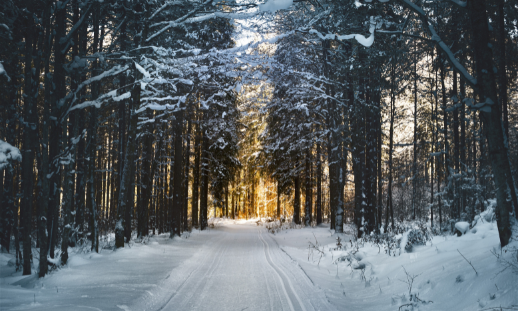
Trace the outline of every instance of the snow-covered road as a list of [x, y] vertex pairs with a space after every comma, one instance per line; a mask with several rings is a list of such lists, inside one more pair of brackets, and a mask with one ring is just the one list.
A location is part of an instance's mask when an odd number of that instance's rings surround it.
[[169, 293], [165, 290], [168, 286], [164, 284], [160, 293], [164, 297], [147, 299], [143, 299], [134, 307], [138, 309], [161, 310], [282, 310], [300, 311], [321, 310], [336, 310], [329, 303], [322, 292], [315, 287], [296, 263], [292, 261], [288, 255], [283, 252], [263, 227], [254, 227], [249, 224], [221, 226], [212, 231], [211, 242], [204, 246], [194, 257], [181, 267], [181, 273], [171, 272], [179, 277], [172, 282]]

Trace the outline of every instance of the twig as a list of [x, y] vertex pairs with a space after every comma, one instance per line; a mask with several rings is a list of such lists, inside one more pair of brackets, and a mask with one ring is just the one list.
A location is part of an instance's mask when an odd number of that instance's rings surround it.
[[411, 306], [413, 309], [413, 304], [412, 303], [408, 303], [408, 304], [401, 305], [399, 308], [400, 311], [401, 309], [402, 308], [407, 306]]
[[465, 256], [457, 249], [457, 250], [462, 257], [468, 262], [476, 273], [477, 277], [478, 276], [478, 272], [477, 271], [469, 260], [467, 260]]
[[416, 278], [422, 274], [412, 275], [410, 275], [404, 267], [403, 265], [402, 267], [406, 275], [407, 280], [401, 280], [400, 278], [400, 281], [407, 284], [409, 291], [409, 295], [412, 296], [412, 289], [413, 283], [415, 279]]

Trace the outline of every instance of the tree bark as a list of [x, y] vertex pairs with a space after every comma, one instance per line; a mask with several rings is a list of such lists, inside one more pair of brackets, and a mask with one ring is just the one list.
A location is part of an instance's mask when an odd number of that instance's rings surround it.
[[205, 134], [202, 126], [203, 136], [202, 140], [203, 144], [201, 150], [201, 174], [200, 197], [200, 229], [204, 231], [207, 227], [208, 194], [209, 172], [209, 157], [208, 153], [209, 143], [209, 139], [206, 132]]
[[277, 182], [277, 203], [276, 218], [279, 219], [280, 219], [280, 211], [281, 207], [280, 200], [280, 184], [278, 180]]
[[294, 203], [293, 222], [296, 224], [301, 224], [300, 207], [301, 209], [300, 202], [300, 177], [296, 175], [293, 179], [294, 181], [294, 185], [295, 189], [294, 194]]
[[[316, 166], [317, 172], [317, 188], [316, 209], [316, 218], [317, 225], [321, 224], [323, 220], [322, 217], [322, 171], [321, 152], [321, 148], [320, 143], [317, 143], [317, 168]], [[278, 213], [280, 213], [280, 200], [278, 203], [278, 209], [279, 209]]]
[[26, 30], [25, 37], [25, 52], [24, 95], [23, 119], [25, 124], [23, 134], [22, 165], [22, 181], [21, 185], [22, 191], [22, 195], [20, 205], [20, 210], [22, 223], [23, 245], [23, 275], [31, 275], [31, 255], [32, 239], [31, 235], [32, 223], [32, 216], [33, 206], [32, 206], [34, 182], [34, 164], [35, 154], [37, 147], [37, 136], [36, 132], [37, 124], [37, 112], [33, 88], [32, 57], [33, 59], [33, 38], [32, 34], [34, 25], [32, 14], [28, 12], [25, 23]]
[[127, 144], [126, 149], [124, 163], [125, 170], [122, 173], [121, 187], [119, 193], [117, 213], [118, 211], [118, 218], [115, 229], [115, 243], [116, 248], [124, 247], [125, 240], [129, 243], [129, 239], [127, 235], [127, 227], [131, 228], [131, 223], [126, 223], [129, 213], [129, 209], [133, 207], [128, 205], [130, 188], [134, 179], [134, 160], [136, 144], [135, 140], [137, 123], [138, 117], [135, 112], [140, 104], [140, 96], [141, 88], [140, 84], [136, 84], [133, 88], [131, 93], [130, 108], [131, 113], [130, 122], [128, 130]]
[[197, 117], [197, 122], [195, 128], [195, 138], [194, 149], [195, 155], [193, 173], [192, 196], [192, 201], [191, 205], [192, 213], [192, 226], [197, 229], [199, 225], [199, 190], [200, 176], [201, 138], [202, 137], [201, 130], [201, 119], [200, 115], [202, 111], [198, 110]]
[[484, 124], [483, 129], [486, 134], [489, 150], [491, 164], [495, 179], [495, 185], [497, 189], [497, 204], [496, 215], [501, 247], [505, 247], [509, 243], [512, 233], [509, 213], [509, 209], [507, 205], [508, 189], [506, 174], [510, 174], [509, 165], [508, 152], [507, 147], [504, 141], [505, 134], [503, 130], [500, 107], [497, 100], [496, 80], [492, 66], [493, 62], [491, 49], [489, 46], [490, 43], [485, 1], [481, 0], [473, 0], [468, 2], [470, 14], [470, 18], [473, 36], [473, 47], [475, 59], [475, 64], [477, 76], [477, 83], [480, 101], [488, 104], [490, 111], [481, 110], [480, 117]]
[[190, 151], [191, 147], [190, 147], [192, 127], [192, 120], [191, 113], [187, 113], [187, 120], [188, 126], [187, 124], [186, 143], [184, 169], [185, 171], [184, 176], [185, 176], [183, 184], [184, 193], [183, 198], [184, 203], [183, 210], [183, 230], [186, 231], [189, 229], [188, 222], [188, 196], [189, 182], [190, 160], [190, 155], [191, 157]]
[[175, 113], [175, 142], [174, 149], [175, 147], [174, 168], [173, 167], [175, 177], [173, 181], [173, 202], [171, 218], [171, 225], [170, 238], [181, 235], [181, 213], [183, 206], [183, 196], [182, 185], [184, 177], [182, 173], [183, 169], [183, 159], [184, 155], [183, 150], [183, 141], [182, 137], [183, 129], [183, 119], [185, 103], [181, 103], [178, 109], [180, 110]]
[[310, 165], [311, 159], [311, 151], [309, 147], [308, 147], [306, 151], [305, 164], [305, 207], [304, 213], [305, 211], [304, 223], [306, 227], [310, 227], [311, 225], [311, 182], [310, 171], [311, 163]]

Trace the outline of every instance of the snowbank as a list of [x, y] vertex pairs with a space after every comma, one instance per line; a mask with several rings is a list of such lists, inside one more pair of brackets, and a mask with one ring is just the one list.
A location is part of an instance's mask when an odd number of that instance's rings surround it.
[[466, 234], [469, 229], [470, 225], [468, 222], [457, 222], [455, 225], [455, 229], [459, 231], [462, 235]]
[[[145, 244], [139, 243], [133, 243], [115, 251], [108, 249], [102, 249], [100, 253], [83, 253], [77, 248], [69, 248], [70, 257], [67, 265], [51, 273], [43, 278], [37, 279], [37, 256], [34, 259], [32, 276], [23, 276], [21, 271], [16, 272], [14, 266], [8, 266], [9, 261], [15, 260], [13, 254], [0, 253], [0, 310], [49, 310], [58, 311], [81, 310], [120, 310], [122, 306], [130, 306], [129, 310], [144, 310], [131, 308], [135, 303], [143, 297], [155, 297], [162, 291], [171, 291], [171, 288], [162, 288], [164, 283], [170, 279], [171, 272], [203, 249], [205, 244], [211, 242], [215, 237], [209, 232], [193, 231], [188, 238], [170, 239], [168, 234], [163, 234], [152, 237]], [[37, 249], [33, 249], [33, 253], [37, 253]]]
[[[426, 245], [414, 246], [412, 252], [393, 252], [390, 257], [376, 244], [355, 242], [351, 233], [340, 236], [345, 249], [336, 249], [336, 235], [331, 229], [322, 227], [282, 231], [272, 236], [280, 246], [308, 276], [315, 286], [323, 290], [331, 303], [339, 310], [398, 310], [400, 306], [407, 304], [407, 310], [445, 310], [468, 311], [484, 309], [490, 310], [494, 307], [506, 307], [518, 305], [518, 271], [512, 272], [510, 268], [504, 273], [500, 273], [505, 267], [505, 263], [501, 256], [513, 256], [500, 250], [497, 226], [495, 222], [479, 221], [473, 230], [464, 230], [465, 234], [459, 237], [450, 235], [433, 237]], [[317, 245], [325, 251], [323, 257], [310, 245]], [[409, 290], [408, 277], [413, 278], [412, 291]], [[405, 245], [407, 232], [401, 236], [401, 244]], [[476, 273], [469, 263], [475, 267]]]

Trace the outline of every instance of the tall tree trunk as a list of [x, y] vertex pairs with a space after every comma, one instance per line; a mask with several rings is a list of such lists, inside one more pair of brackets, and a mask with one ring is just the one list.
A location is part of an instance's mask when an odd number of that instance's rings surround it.
[[[49, 136], [50, 108], [50, 88], [45, 87], [44, 99], [42, 133], [42, 139], [41, 180], [41, 199], [38, 205], [38, 223], [40, 252], [39, 265], [39, 277], [44, 277], [48, 270], [47, 255], [48, 257], [48, 244], [47, 223], [49, 199], [50, 195], [49, 190], [49, 180], [48, 176], [49, 170], [49, 150], [48, 152]], [[45, 10], [43, 21], [45, 30], [44, 44], [43, 51], [45, 67], [45, 85], [49, 85], [50, 81], [49, 77], [50, 65], [50, 58], [52, 42], [50, 19], [50, 1], [47, 1], [47, 6]]]
[[[15, 165], [12, 169], [7, 169], [3, 170], [4, 176], [4, 180], [3, 193], [1, 194], [0, 205], [0, 249], [4, 249], [8, 252], [11, 250], [10, 245], [12, 230], [16, 228], [18, 216], [18, 210], [15, 206], [15, 194], [19, 192], [14, 189], [17, 188], [15, 175], [14, 173], [19, 165]], [[18, 117], [16, 112], [18, 104], [18, 94], [17, 90], [19, 86], [19, 76], [13, 75], [10, 81], [5, 84], [6, 88], [12, 90], [6, 94], [6, 100], [2, 106], [5, 107], [3, 115], [5, 115], [4, 122], [9, 120], [9, 126], [6, 124], [4, 136], [6, 142], [15, 142], [17, 135], [16, 127]], [[14, 45], [12, 56], [9, 60], [3, 64], [7, 72], [18, 72], [20, 68], [21, 47]], [[12, 35], [17, 41], [21, 41], [21, 29], [14, 29]], [[7, 130], [11, 125], [13, 130]]]
[[[439, 94], [438, 87], [438, 76], [437, 67], [436, 65], [435, 74], [435, 93], [436, 91], [435, 100], [435, 133], [436, 151], [441, 150], [439, 139], [439, 134], [438, 99]], [[442, 161], [442, 155], [440, 156], [435, 156], [435, 164], [437, 179], [437, 192], [439, 193], [441, 192], [442, 174], [442, 165], [444, 164]], [[438, 201], [439, 226], [440, 231], [442, 229], [442, 197], [438, 196]], [[436, 59], [437, 63], [439, 60], [439, 56]]]
[[[317, 172], [317, 188], [316, 209], [316, 214], [317, 220], [316, 218], [317, 225], [321, 224], [323, 220], [322, 219], [322, 172], [321, 151], [321, 147], [319, 141], [317, 144], [317, 168], [316, 166]], [[280, 214], [280, 201], [278, 197], [278, 217]]]
[[414, 121], [413, 132], [413, 155], [412, 178], [412, 219], [415, 220], [416, 218], [416, 198], [417, 176], [417, 100], [417, 92], [418, 94], [417, 85], [417, 79], [418, 81], [417, 72], [417, 47], [415, 43], [415, 44], [413, 74], [414, 85], [413, 90], [414, 88], [414, 112], [413, 116]]
[[[498, 5], [499, 41], [499, 69], [498, 73], [499, 87], [499, 97], [501, 109], [503, 113], [503, 124], [505, 137], [504, 138], [504, 143], [508, 149], [509, 129], [508, 97], [507, 94], [507, 83], [506, 56], [506, 45], [505, 43], [506, 39], [504, 8], [505, 0], [499, 0]], [[508, 168], [506, 171], [506, 176], [509, 189], [516, 219], [518, 220], [518, 199], [514, 179], [510, 169], [510, 164], [507, 164]], [[511, 208], [509, 212], [514, 212]]]
[[[466, 125], [465, 106], [464, 99], [466, 98], [465, 83], [463, 79], [460, 79], [460, 98], [459, 102], [460, 106], [460, 141], [459, 145], [460, 151], [460, 157], [459, 161], [460, 163], [459, 168], [461, 172], [462, 170], [463, 175], [467, 172], [466, 168], [467, 164], [466, 159]], [[460, 209], [465, 212], [466, 202], [466, 192], [463, 188], [464, 183], [464, 179], [461, 177], [461, 182], [459, 186], [461, 190], [459, 191], [461, 192]]]
[[499, 97], [501, 109], [503, 113], [503, 123], [504, 131], [506, 136], [505, 137], [509, 138], [509, 122], [508, 109], [507, 82], [506, 53], [506, 41], [507, 33], [505, 27], [505, 21], [504, 8], [505, 0], [499, 0], [497, 4], [497, 8], [498, 32], [498, 49], [499, 53], [498, 58], [498, 83]]
[[510, 219], [509, 209], [507, 205], [508, 184], [507, 175], [510, 171], [507, 147], [504, 140], [505, 135], [501, 117], [501, 111], [497, 99], [496, 81], [492, 67], [493, 62], [492, 53], [490, 46], [489, 33], [486, 10], [486, 3], [482, 0], [473, 0], [468, 2], [470, 14], [470, 18], [473, 36], [473, 47], [475, 58], [475, 65], [477, 77], [477, 83], [480, 101], [488, 104], [490, 111], [485, 110], [481, 110], [480, 117], [484, 124], [483, 128], [486, 134], [489, 148], [490, 158], [491, 164], [495, 179], [495, 184], [497, 191], [497, 202], [496, 215], [501, 247], [505, 247], [509, 243], [512, 233]]
[[228, 218], [228, 208], [229, 204], [228, 199], [229, 198], [228, 193], [228, 182], [226, 182], [225, 187], [225, 216], [226, 217]]
[[447, 97], [445, 85], [446, 74], [443, 62], [441, 61], [440, 69], [441, 81], [442, 102], [443, 118], [443, 129], [442, 129], [444, 136], [444, 151], [443, 149], [444, 157], [444, 165], [443, 176], [445, 185], [444, 186], [447, 190], [446, 198], [449, 205], [451, 205], [452, 193], [452, 188], [449, 184], [450, 180], [450, 171], [451, 166], [449, 154], [448, 127], [447, 102]]
[[[153, 179], [156, 168], [156, 161], [153, 161], [153, 129], [151, 125], [148, 125], [146, 133], [142, 139], [143, 143], [142, 148], [143, 156], [142, 154], [141, 187], [142, 191], [141, 196], [141, 203], [138, 208], [138, 237], [143, 237], [148, 235], [148, 219], [149, 210], [151, 209], [150, 202], [153, 186]], [[156, 147], [156, 151], [160, 149], [162, 145], [162, 136]], [[149, 108], [146, 112], [150, 120], [153, 116], [152, 112]]]
[[[337, 142], [332, 132], [336, 129], [334, 114], [334, 106], [331, 100], [326, 99], [327, 112], [326, 119], [326, 123], [328, 131], [327, 138], [328, 161], [329, 179], [329, 184], [330, 200], [329, 205], [331, 222], [330, 229], [336, 229], [336, 213], [338, 201], [338, 189], [339, 167], [337, 156]], [[329, 79], [329, 68], [328, 63], [330, 43], [329, 40], [322, 40], [324, 76]], [[325, 84], [326, 95], [330, 95], [330, 88], [328, 84]]]
[[357, 230], [358, 237], [361, 237], [364, 232], [365, 234], [367, 228], [365, 226], [367, 223], [366, 215], [368, 207], [366, 201], [367, 199], [365, 191], [365, 182], [369, 182], [368, 178], [368, 172], [365, 171], [366, 158], [365, 151], [366, 150], [365, 145], [365, 101], [363, 83], [363, 79], [361, 79], [356, 83], [354, 83], [354, 88], [358, 93], [362, 93], [361, 97], [357, 96], [354, 101], [354, 105], [352, 108], [354, 112], [354, 119], [351, 125], [353, 129], [351, 146], [352, 152], [352, 166], [354, 177], [355, 195], [354, 204], [355, 202], [354, 217], [355, 223]]
[[202, 126], [203, 138], [202, 137], [203, 144], [201, 150], [201, 174], [200, 197], [200, 229], [204, 231], [207, 227], [208, 194], [209, 172], [209, 157], [208, 153], [209, 143], [209, 139], [207, 135], [204, 131], [204, 129]]
[[[257, 214], [256, 199], [256, 185], [255, 174], [255, 170], [252, 166], [250, 175], [251, 181], [251, 211], [256, 217], [260, 216]], [[300, 208], [299, 210], [299, 219], [300, 217]]]
[[[436, 117], [434, 107], [434, 99], [436, 99], [437, 93], [433, 91], [437, 82], [429, 78], [431, 82], [430, 88], [431, 98], [431, 110], [432, 136], [431, 153], [433, 154], [435, 150], [436, 143], [435, 139], [436, 135], [436, 132], [434, 120]], [[434, 175], [435, 171], [434, 162], [436, 157], [432, 156], [430, 160], [430, 188], [431, 186], [430, 193], [430, 208], [431, 228], [434, 229]], [[432, 63], [433, 63], [434, 53], [434, 48], [431, 52]]]
[[[454, 161], [455, 173], [457, 176], [460, 172], [460, 156], [459, 133], [459, 103], [457, 89], [457, 73], [453, 71], [453, 82], [452, 97], [454, 101], [455, 106], [453, 112], [453, 125], [454, 147], [455, 145], [454, 154]], [[453, 204], [454, 208], [454, 217], [459, 218], [461, 213], [459, 189], [459, 183], [457, 177], [455, 177], [454, 181], [454, 200]]]
[[[75, 151], [74, 153], [75, 148], [72, 144], [72, 137], [75, 130], [75, 114], [70, 114], [68, 122], [64, 121], [62, 137], [63, 141], [64, 150], [68, 150], [70, 158], [63, 161], [63, 174], [65, 175], [63, 181], [63, 192], [62, 209], [61, 213], [63, 221], [62, 237], [61, 244], [61, 264], [65, 265], [68, 261], [68, 248], [73, 225], [72, 218], [73, 180], [72, 165], [71, 161], [74, 159]], [[71, 134], [67, 137], [67, 132]], [[68, 131], [67, 128], [67, 122], [68, 124]]]
[[193, 172], [192, 197], [191, 209], [192, 225], [194, 228], [198, 228], [199, 222], [199, 190], [200, 174], [201, 140], [201, 116], [200, 118], [201, 111], [198, 109], [196, 126], [195, 133], [195, 142], [194, 148], [195, 156]]
[[311, 225], [311, 182], [310, 171], [311, 163], [310, 165], [311, 159], [311, 151], [309, 147], [309, 145], [306, 152], [305, 163], [305, 211], [304, 209], [305, 214], [304, 223], [306, 227], [310, 227]]
[[183, 198], [183, 230], [186, 231], [189, 229], [188, 222], [188, 202], [189, 182], [190, 160], [190, 147], [192, 127], [192, 118], [191, 113], [187, 113], [187, 124], [188, 122], [186, 137], [186, 143], [184, 168], [185, 172], [184, 176], [185, 176], [183, 184], [184, 193]]
[[280, 211], [281, 207], [280, 200], [280, 183], [281, 182], [277, 181], [277, 203], [276, 218], [279, 219], [280, 219]]
[[[373, 88], [374, 80], [365, 78], [364, 85], [369, 87], [364, 87], [365, 99], [367, 106], [365, 109], [366, 114], [365, 121], [366, 138], [364, 143], [365, 147], [365, 177], [364, 182], [366, 202], [366, 209], [364, 217], [365, 222], [363, 225], [365, 234], [369, 234], [376, 229], [376, 211], [375, 207], [376, 201], [376, 152], [377, 146], [376, 142], [377, 132], [375, 124], [375, 119], [376, 113], [374, 105], [373, 105], [371, 88]], [[347, 167], [343, 167], [344, 171]]]
[[124, 247], [125, 239], [126, 237], [126, 242], [130, 242], [127, 236], [127, 227], [131, 228], [131, 223], [126, 223], [129, 213], [129, 209], [133, 206], [128, 206], [129, 196], [132, 184], [134, 180], [134, 160], [136, 145], [135, 139], [138, 116], [137, 116], [135, 111], [140, 105], [140, 96], [141, 86], [137, 83], [133, 88], [131, 93], [130, 108], [131, 113], [130, 118], [130, 122], [128, 131], [127, 144], [125, 152], [124, 165], [125, 168], [122, 173], [122, 178], [118, 201], [118, 209], [117, 207], [118, 217], [115, 229], [115, 243], [116, 248]]
[[300, 178], [298, 175], [293, 178], [294, 182], [295, 191], [294, 192], [294, 203], [293, 222], [296, 224], [301, 224], [301, 220], [300, 209], [301, 208], [300, 203]]
[[27, 13], [25, 24], [26, 29], [25, 40], [25, 52], [24, 95], [24, 101], [23, 118], [25, 124], [23, 134], [22, 173], [22, 193], [20, 209], [22, 223], [23, 243], [23, 275], [31, 275], [31, 255], [32, 240], [31, 236], [32, 222], [32, 213], [33, 209], [32, 205], [34, 182], [34, 164], [35, 154], [37, 147], [37, 135], [36, 130], [37, 126], [37, 112], [35, 99], [33, 89], [33, 74], [32, 69], [33, 47], [33, 38], [32, 34], [34, 25], [32, 13]]
[[[65, 79], [66, 73], [64, 66], [65, 60], [65, 54], [59, 40], [54, 40], [54, 57], [52, 81], [51, 85], [53, 86], [51, 102], [52, 106], [51, 112], [53, 121], [51, 125], [49, 148], [49, 158], [51, 162], [51, 176], [49, 180], [50, 188], [50, 192], [49, 209], [48, 213], [49, 217], [48, 227], [49, 235], [49, 253], [51, 258], [54, 258], [54, 250], [57, 244], [58, 230], [58, 222], [61, 192], [60, 191], [61, 177], [59, 173], [60, 163], [59, 155], [61, 150], [62, 134], [61, 108], [60, 103], [66, 94], [66, 83]], [[55, 38], [61, 38], [65, 36], [66, 24], [66, 8], [67, 4], [62, 3], [56, 6], [55, 17], [54, 21], [55, 25]]]
[[388, 189], [387, 205], [385, 225], [384, 231], [387, 232], [387, 230], [389, 219], [389, 214], [390, 212], [392, 226], [392, 230], [394, 230], [393, 205], [393, 198], [392, 194], [393, 182], [393, 158], [394, 138], [394, 134], [395, 108], [395, 81], [396, 77], [395, 72], [395, 66], [393, 62], [391, 72], [391, 88], [390, 109], [389, 113], [390, 117], [389, 142], [389, 156]]
[[[382, 221], [382, 214], [383, 206], [382, 202], [383, 194], [383, 186], [382, 163], [382, 126], [381, 101], [381, 92], [378, 92], [377, 105], [378, 110], [377, 111], [377, 122], [376, 126], [377, 134], [377, 176], [378, 186], [377, 197], [378, 201], [377, 206], [377, 219], [378, 223], [377, 227], [378, 233], [381, 229]], [[381, 81], [381, 78], [378, 80]]]
[[[127, 100], [121, 100], [118, 104], [118, 147], [117, 160], [118, 166], [115, 172], [116, 176], [116, 188], [118, 192], [114, 194], [115, 198], [115, 205], [119, 208], [120, 206], [126, 206], [127, 202], [125, 202], [121, 205], [121, 202], [118, 202], [121, 198], [126, 199], [127, 195], [120, 195], [124, 188], [123, 181], [124, 169], [126, 162], [126, 147], [132, 143], [128, 141], [126, 135], [126, 113]], [[123, 21], [120, 30], [120, 46], [122, 51], [127, 51], [127, 16], [125, 7], [121, 6]], [[127, 90], [126, 83], [127, 85], [126, 72], [125, 72], [120, 75], [119, 81], [121, 89], [119, 93], [123, 94]], [[124, 5], [127, 5], [126, 0], [123, 0]], [[127, 105], [131, 107], [132, 103], [131, 102]], [[130, 115], [133, 113], [130, 107]], [[121, 214], [117, 209], [117, 214]], [[125, 189], [126, 191], [130, 189]]]
[[183, 207], [183, 195], [182, 186], [183, 180], [182, 175], [184, 153], [183, 152], [183, 141], [182, 137], [183, 129], [183, 118], [185, 103], [183, 103], [178, 107], [179, 111], [175, 113], [175, 143], [174, 147], [175, 151], [174, 168], [174, 176], [179, 176], [173, 180], [173, 208], [171, 218], [171, 225], [170, 238], [181, 235], [181, 211]]

